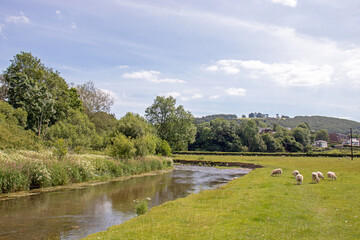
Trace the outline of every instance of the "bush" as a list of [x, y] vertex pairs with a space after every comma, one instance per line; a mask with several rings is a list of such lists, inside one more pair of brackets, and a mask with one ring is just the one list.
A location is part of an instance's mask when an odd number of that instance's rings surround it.
[[131, 139], [120, 133], [121, 134], [117, 134], [112, 140], [112, 145], [109, 146], [109, 151], [111, 156], [122, 159], [128, 159], [134, 157], [136, 153], [136, 149], [134, 145], [134, 143]]
[[59, 139], [55, 141], [54, 146], [53, 154], [59, 159], [57, 160], [62, 160], [67, 153], [68, 151], [68, 147], [64, 139]]
[[28, 175], [30, 182], [30, 188], [40, 188], [47, 187], [51, 186], [51, 174], [49, 170], [45, 164], [41, 162], [40, 162], [35, 161], [30, 163], [27, 170], [28, 170]]
[[156, 154], [160, 155], [161, 156], [171, 156], [171, 148], [169, 144], [166, 140], [161, 140], [161, 138], [157, 146], [156, 150]]
[[134, 205], [136, 212], [138, 216], [144, 214], [148, 211], [148, 202], [152, 200], [150, 198], [146, 198], [144, 199], [138, 199], [134, 200]]
[[59, 162], [50, 166], [51, 178], [51, 184], [52, 186], [65, 185], [69, 183], [70, 183], [71, 179], [70, 178], [68, 169], [66, 165], [60, 162]]
[[21, 170], [19, 171], [18, 169], [11, 167], [1, 166], [0, 164], [0, 193], [5, 193], [19, 191], [24, 190], [28, 190], [29, 188], [30, 182], [29, 184], [29, 179], [26, 174], [24, 174]]

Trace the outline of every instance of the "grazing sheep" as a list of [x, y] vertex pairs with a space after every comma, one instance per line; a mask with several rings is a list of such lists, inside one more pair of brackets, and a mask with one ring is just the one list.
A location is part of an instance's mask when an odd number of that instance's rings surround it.
[[331, 178], [332, 182], [335, 178], [336, 181], [337, 177], [334, 172], [330, 172], [330, 170], [327, 174], [328, 178]]
[[325, 179], [325, 178], [322, 173], [318, 171], [317, 174], [318, 178], [321, 179]]
[[298, 172], [300, 171], [296, 170], [292, 172], [292, 175], [296, 176], [295, 177], [300, 173]]
[[313, 172], [312, 175], [312, 180], [313, 182], [316, 181], [314, 182], [319, 183], [320, 180], [316, 172]]
[[303, 175], [299, 174], [297, 174], [295, 178], [297, 182], [297, 184], [301, 185], [300, 184], [302, 183], [303, 179]]
[[282, 174], [282, 169], [278, 168], [279, 169], [274, 169], [271, 174], [271, 176], [275, 175], [279, 175], [278, 176]]

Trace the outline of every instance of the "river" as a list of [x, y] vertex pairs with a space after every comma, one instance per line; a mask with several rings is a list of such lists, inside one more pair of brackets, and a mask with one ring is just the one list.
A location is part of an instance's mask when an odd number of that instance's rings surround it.
[[136, 216], [133, 199], [150, 197], [149, 208], [179, 198], [204, 190], [217, 188], [235, 178], [245, 175], [249, 171], [238, 169], [221, 169], [210, 167], [205, 167], [181, 165], [176, 165], [172, 172], [156, 175], [132, 178], [122, 181], [115, 181], [93, 186], [89, 186], [77, 189], [67, 189], [9, 200], [0, 201], [0, 240], [15, 239], [79, 239], [93, 233], [106, 230], [109, 226], [120, 224]]

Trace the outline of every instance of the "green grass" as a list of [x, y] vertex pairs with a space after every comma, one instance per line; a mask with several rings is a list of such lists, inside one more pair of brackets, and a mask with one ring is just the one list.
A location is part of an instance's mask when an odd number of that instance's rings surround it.
[[[111, 227], [106, 231], [91, 235], [86, 239], [360, 239], [360, 159], [353, 160], [321, 157], [317, 158], [303, 157], [255, 157], [223, 156], [205, 156], [203, 160], [249, 162], [263, 165], [265, 167], [254, 170], [244, 177], [239, 178], [216, 190], [209, 190], [180, 199], [175, 200], [153, 208], [146, 214], [132, 219], [120, 225]], [[325, 176], [328, 171], [334, 171], [338, 177], [338, 181], [323, 180], [318, 184], [311, 184], [311, 175], [312, 171], [321, 171]], [[296, 168], [304, 177], [303, 185], [297, 185], [294, 178], [291, 174]], [[283, 169], [283, 174], [279, 177], [271, 177], [270, 174], [273, 169], [279, 167]], [[198, 156], [180, 155], [173, 157], [177, 159], [198, 160]]]
[[50, 151], [43, 151], [39, 152], [19, 150], [0, 151], [0, 193], [9, 193], [23, 190], [27, 190], [37, 188], [42, 188], [90, 181], [95, 180], [104, 180], [117, 177], [133, 175], [170, 168], [172, 165], [172, 160], [165, 157], [151, 156], [128, 160], [120, 160], [105, 155], [83, 154], [68, 154], [60, 159]]

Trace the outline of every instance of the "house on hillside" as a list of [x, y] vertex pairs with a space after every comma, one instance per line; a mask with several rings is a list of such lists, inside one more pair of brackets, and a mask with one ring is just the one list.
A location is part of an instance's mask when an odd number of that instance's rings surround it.
[[352, 141], [352, 145], [355, 146], [360, 146], [360, 143], [358, 139], [356, 138], [352, 138], [350, 139], [351, 138], [347, 139], [344, 141], [343, 142], [344, 145], [351, 145], [351, 143]]
[[327, 141], [322, 140], [318, 140], [314, 142], [314, 145], [320, 148], [327, 148], [328, 146]]

